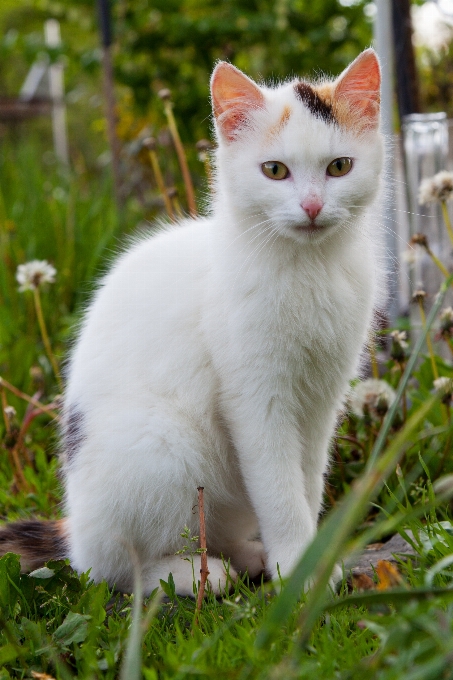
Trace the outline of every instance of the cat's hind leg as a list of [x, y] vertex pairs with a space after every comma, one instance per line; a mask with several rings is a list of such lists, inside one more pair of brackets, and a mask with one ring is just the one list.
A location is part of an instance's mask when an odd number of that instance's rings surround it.
[[[183, 548], [184, 540], [182, 534], [187, 526], [192, 536], [198, 535], [197, 486], [206, 487], [206, 522], [208, 526], [218, 495], [226, 495], [223, 483], [224, 472], [219, 461], [223, 456], [214, 453], [222, 447], [212, 435], [209, 440], [209, 429], [198, 427], [199, 419], [187, 417], [167, 404], [149, 407], [131, 400], [122, 403], [122, 419], [117, 416], [121, 409], [110, 407], [112, 417], [103, 417], [104, 428], [90, 428], [87, 417], [82, 444], [66, 471], [66, 502], [69, 532], [70, 560], [75, 569], [82, 572], [90, 569], [92, 578], [97, 581], [104, 579], [121, 590], [129, 591], [133, 588], [134, 554], [140, 564], [147, 593], [151, 591], [172, 572], [178, 594], [193, 594], [193, 573], [199, 579], [199, 555], [194, 556], [195, 567], [175, 553]], [[218, 551], [212, 550], [208, 539], [209, 554], [218, 556], [209, 558], [210, 582], [213, 592], [220, 593], [227, 584], [227, 577]], [[233, 580], [237, 573], [232, 569], [230, 575]], [[93, 417], [94, 424], [102, 419]]]

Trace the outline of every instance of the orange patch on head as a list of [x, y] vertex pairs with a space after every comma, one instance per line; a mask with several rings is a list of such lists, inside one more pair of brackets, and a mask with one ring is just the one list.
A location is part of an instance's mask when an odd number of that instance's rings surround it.
[[332, 109], [332, 113], [338, 125], [352, 129], [357, 128], [360, 124], [360, 118], [354, 110], [349, 101], [345, 97], [339, 98], [335, 97], [335, 82], [327, 82], [317, 86], [312, 86], [319, 98], [323, 102]]
[[288, 122], [291, 115], [291, 108], [286, 104], [283, 109], [282, 113], [278, 121], [269, 128], [268, 135], [266, 135], [270, 138], [277, 135], [281, 132]]
[[380, 88], [380, 73], [379, 64], [375, 53], [371, 50], [366, 50], [333, 82], [327, 82], [311, 87], [321, 102], [331, 109], [333, 117], [339, 125], [361, 133], [377, 127], [379, 120]]

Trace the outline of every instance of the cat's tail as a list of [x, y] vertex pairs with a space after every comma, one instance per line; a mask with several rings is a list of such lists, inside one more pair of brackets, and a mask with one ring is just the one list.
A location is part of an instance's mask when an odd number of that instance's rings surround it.
[[68, 558], [67, 519], [51, 521], [27, 520], [10, 523], [0, 529], [0, 557], [9, 552], [20, 554], [22, 571], [28, 571], [36, 569], [44, 565], [46, 561]]

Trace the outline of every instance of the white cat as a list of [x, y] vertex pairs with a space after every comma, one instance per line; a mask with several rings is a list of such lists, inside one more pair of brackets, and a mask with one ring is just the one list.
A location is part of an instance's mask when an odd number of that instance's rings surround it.
[[271, 577], [288, 576], [315, 533], [323, 492], [323, 479], [337, 414], [357, 366], [370, 324], [378, 286], [378, 248], [372, 206], [379, 188], [384, 146], [379, 130], [379, 67], [375, 52], [366, 49], [336, 81], [317, 84], [295, 81], [272, 88], [258, 86], [233, 66], [220, 61], [213, 72], [211, 87], [217, 140], [215, 193], [210, 217], [186, 220], [141, 240], [120, 257], [101, 284], [88, 310], [70, 361], [65, 399], [65, 454], [66, 520], [46, 525], [53, 533], [54, 554], [44, 555], [40, 525], [36, 525], [36, 550], [19, 536], [33, 525], [19, 522], [3, 530], [3, 545], [14, 545], [29, 566], [44, 557], [69, 555], [72, 566], [127, 591], [133, 587], [131, 547], [139, 558], [148, 594], [172, 573], [178, 594], [193, 594], [193, 566], [175, 553], [183, 543], [180, 534], [186, 525], [198, 534], [197, 487], [204, 486], [210, 583], [216, 593], [227, 585], [223, 558], [231, 561], [230, 576], [247, 569], [253, 577], [265, 568]]

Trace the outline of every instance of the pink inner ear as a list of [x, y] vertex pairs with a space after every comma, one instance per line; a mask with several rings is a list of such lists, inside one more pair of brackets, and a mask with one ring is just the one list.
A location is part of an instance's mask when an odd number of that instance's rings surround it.
[[379, 112], [380, 94], [380, 84], [381, 80], [379, 63], [376, 54], [371, 48], [363, 52], [341, 75], [335, 88], [334, 97], [338, 102], [345, 98], [361, 116], [365, 116], [368, 120], [369, 124], [377, 124]]
[[220, 62], [214, 70], [211, 81], [211, 90], [214, 114], [220, 129], [229, 139], [233, 139], [234, 133], [246, 120], [250, 110], [262, 107], [264, 103], [264, 96], [256, 84], [235, 67], [225, 62]]

